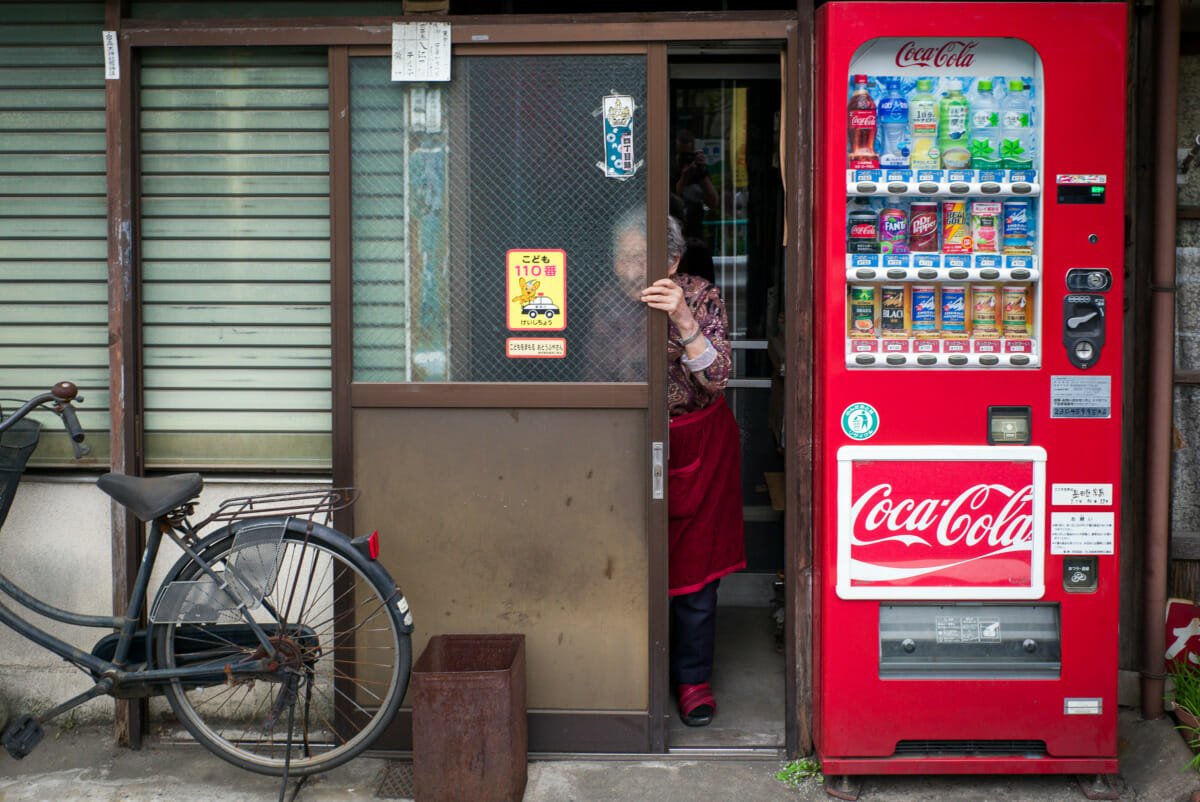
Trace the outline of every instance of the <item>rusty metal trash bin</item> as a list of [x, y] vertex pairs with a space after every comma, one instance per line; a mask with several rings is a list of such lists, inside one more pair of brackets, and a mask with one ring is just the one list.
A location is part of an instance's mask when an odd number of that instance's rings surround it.
[[521, 802], [527, 780], [527, 737], [524, 634], [504, 635], [441, 635], [432, 637], [412, 670], [414, 802]]

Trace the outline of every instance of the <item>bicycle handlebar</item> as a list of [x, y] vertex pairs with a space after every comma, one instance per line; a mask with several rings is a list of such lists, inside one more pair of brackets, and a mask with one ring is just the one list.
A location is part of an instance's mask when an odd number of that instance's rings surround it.
[[74, 408], [68, 405], [64, 404], [61, 410], [61, 415], [66, 429], [72, 441], [76, 443], [81, 443], [85, 439], [85, 435], [78, 421]]
[[49, 392], [41, 394], [25, 402], [22, 406], [0, 422], [0, 432], [4, 431], [28, 415], [31, 411], [40, 406], [53, 403], [52, 410], [62, 418], [64, 426], [70, 438], [76, 459], [81, 458], [90, 452], [91, 448], [82, 444], [86, 436], [79, 423], [75, 410], [70, 403], [78, 397], [78, 386], [71, 382], [63, 381], [55, 385]]

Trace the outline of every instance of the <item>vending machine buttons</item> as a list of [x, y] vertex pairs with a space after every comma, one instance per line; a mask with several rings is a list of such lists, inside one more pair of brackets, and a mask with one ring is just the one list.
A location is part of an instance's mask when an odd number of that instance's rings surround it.
[[1001, 190], [1001, 185], [993, 182], [987, 182], [980, 185], [980, 192], [983, 194], [998, 194]]

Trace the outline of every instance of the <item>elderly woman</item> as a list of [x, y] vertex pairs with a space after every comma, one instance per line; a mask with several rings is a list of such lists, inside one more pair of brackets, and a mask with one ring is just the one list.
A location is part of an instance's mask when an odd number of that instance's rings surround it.
[[670, 426], [668, 477], [669, 537], [669, 583], [671, 619], [670, 666], [682, 720], [691, 727], [709, 724], [717, 706], [709, 683], [713, 665], [718, 582], [721, 577], [745, 567], [742, 509], [739, 429], [722, 396], [732, 369], [726, 310], [717, 287], [702, 278], [676, 272], [685, 247], [679, 223], [668, 217], [668, 276], [641, 290], [640, 301], [669, 315], [667, 389]]

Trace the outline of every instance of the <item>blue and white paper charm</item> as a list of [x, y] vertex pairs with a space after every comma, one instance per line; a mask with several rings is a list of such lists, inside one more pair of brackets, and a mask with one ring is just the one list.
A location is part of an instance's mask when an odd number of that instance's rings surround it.
[[633, 120], [636, 108], [633, 98], [628, 95], [611, 94], [603, 98], [603, 108], [605, 151], [604, 163], [596, 165], [604, 170], [606, 177], [622, 180], [630, 178], [635, 174], [641, 163], [635, 160], [633, 130]]

